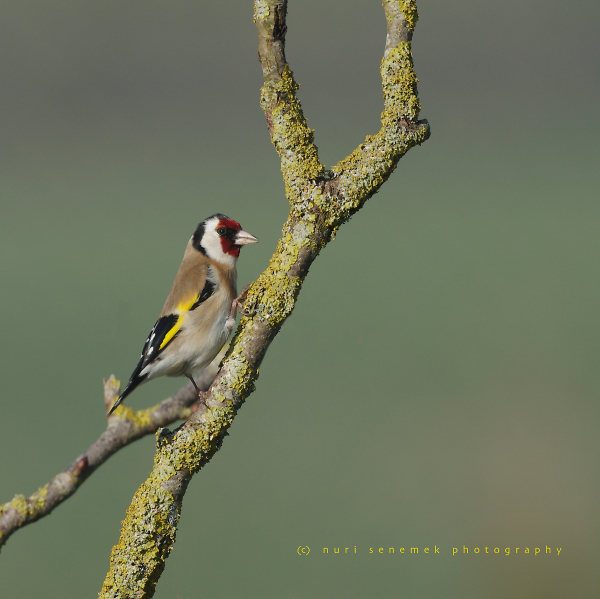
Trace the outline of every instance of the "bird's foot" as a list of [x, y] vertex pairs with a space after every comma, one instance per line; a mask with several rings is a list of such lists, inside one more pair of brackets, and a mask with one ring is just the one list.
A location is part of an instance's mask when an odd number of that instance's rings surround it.
[[235, 318], [235, 310], [237, 309], [241, 314], [245, 316], [249, 316], [250, 314], [244, 310], [243, 305], [247, 298], [247, 293], [250, 285], [246, 285], [243, 289], [241, 293], [232, 301], [230, 314], [230, 318]]
[[198, 400], [199, 398], [198, 405], [202, 405], [208, 408], [207, 401], [208, 393], [200, 391], [198, 391]]
[[198, 400], [199, 400], [194, 409], [197, 409], [198, 406], [203, 405], [207, 408], [208, 407], [207, 402], [208, 393], [199, 389], [193, 377], [188, 375], [185, 375], [191, 382], [198, 396]]

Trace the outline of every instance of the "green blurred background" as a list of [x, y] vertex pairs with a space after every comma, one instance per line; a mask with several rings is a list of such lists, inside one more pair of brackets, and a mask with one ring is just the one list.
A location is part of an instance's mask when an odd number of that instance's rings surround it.
[[[156, 592], [159, 599], [252, 597], [271, 598], [597, 598], [599, 579], [599, 296], [600, 214], [598, 2], [565, 3], [552, 0], [496, 3], [419, 0], [420, 16], [413, 47], [424, 117], [432, 124], [432, 139], [403, 158], [395, 174], [314, 263], [295, 310], [265, 358], [256, 390], [235, 421], [221, 451], [192, 482], [186, 496], [176, 544]], [[273, 251], [288, 210], [278, 165], [258, 102], [261, 83], [251, 0], [229, 2], [76, 0], [51, 2], [4, 0], [0, 12], [1, 157], [0, 296], [2, 419], [0, 441], [0, 502], [37, 490], [95, 440], [105, 427], [101, 377], [127, 379], [167, 294], [189, 235], [201, 219], [219, 210], [236, 219], [262, 242], [244, 250], [238, 267], [241, 286], [259, 276]], [[385, 19], [379, 1], [289, 0], [287, 57], [301, 87], [299, 95], [325, 164], [333, 165], [378, 128], [382, 102], [378, 68], [385, 40]], [[0, 554], [0, 595], [4, 598], [76, 598], [97, 596], [130, 498], [152, 468], [154, 438], [146, 438], [116, 455], [49, 517], [14, 534]], [[134, 409], [150, 406], [181, 386], [182, 380], [164, 378], [141, 388], [128, 402]], [[388, 555], [387, 548], [440, 546], [440, 555]], [[356, 555], [322, 555], [322, 547], [357, 547]], [[523, 547], [547, 547], [553, 554], [523, 555]], [[472, 554], [484, 546], [501, 548], [501, 555]], [[312, 548], [309, 557], [297, 556], [299, 545]]]

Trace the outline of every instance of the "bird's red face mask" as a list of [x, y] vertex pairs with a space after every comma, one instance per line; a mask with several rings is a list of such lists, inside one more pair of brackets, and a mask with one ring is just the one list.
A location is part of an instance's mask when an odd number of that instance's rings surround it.
[[241, 225], [237, 222], [231, 219], [220, 219], [216, 230], [220, 237], [221, 245], [223, 252], [236, 258], [239, 257], [241, 246], [246, 244], [255, 243], [258, 241], [254, 236], [242, 230]]

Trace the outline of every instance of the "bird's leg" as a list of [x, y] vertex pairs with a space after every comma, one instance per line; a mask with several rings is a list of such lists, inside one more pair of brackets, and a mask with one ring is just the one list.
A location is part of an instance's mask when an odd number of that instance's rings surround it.
[[195, 406], [193, 406], [193, 409], [197, 409], [198, 406], [203, 405], [208, 408], [207, 402], [206, 401], [207, 397], [207, 393], [204, 392], [199, 389], [193, 377], [189, 375], [185, 375], [191, 382], [195, 389], [197, 393], [199, 400], [198, 404]]
[[240, 295], [235, 298], [231, 303], [230, 314], [225, 324], [226, 328], [230, 331], [235, 328], [236, 324], [235, 315], [236, 317], [236, 309], [242, 314], [249, 317], [249, 314], [243, 310], [243, 303], [245, 302], [249, 285], [245, 286]]
[[243, 289], [239, 296], [235, 298], [232, 302], [231, 307], [230, 317], [235, 319], [235, 312], [236, 308], [242, 315], [249, 316], [249, 314], [244, 310], [243, 305], [247, 297], [247, 293], [250, 285], [246, 285]]
[[191, 382], [195, 389], [199, 397], [202, 399], [203, 395], [203, 393], [198, 387], [193, 377], [189, 375], [185, 375]]

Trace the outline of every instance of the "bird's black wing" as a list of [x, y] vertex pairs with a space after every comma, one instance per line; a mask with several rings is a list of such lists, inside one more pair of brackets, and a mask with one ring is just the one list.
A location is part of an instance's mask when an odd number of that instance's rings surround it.
[[128, 395], [147, 378], [147, 374], [140, 374], [145, 367], [157, 358], [160, 354], [177, 335], [180, 331], [184, 313], [195, 309], [213, 295], [216, 287], [215, 283], [207, 279], [203, 288], [190, 306], [180, 306], [181, 313], [165, 315], [159, 318], [152, 329], [144, 345], [140, 359], [133, 372], [125, 389], [113, 406], [109, 414], [113, 412]]
[[159, 355], [172, 339], [174, 339], [180, 328], [177, 323], [180, 319], [180, 315], [176, 314], [171, 314], [158, 319], [151, 331], [144, 345], [140, 359], [131, 376], [125, 389], [111, 409], [109, 414], [113, 412], [128, 395], [147, 378], [147, 374], [141, 375], [142, 370]]

